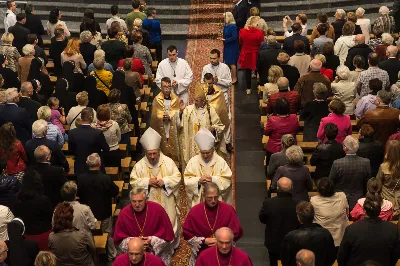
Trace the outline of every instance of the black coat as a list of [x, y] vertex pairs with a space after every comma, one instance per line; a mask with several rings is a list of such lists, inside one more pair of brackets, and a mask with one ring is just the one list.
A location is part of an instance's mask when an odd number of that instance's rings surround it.
[[25, 151], [27, 156], [28, 162], [29, 165], [33, 165], [37, 163], [35, 159], [34, 154], [35, 149], [39, 146], [44, 145], [49, 148], [52, 153], [51, 154], [51, 161], [52, 165], [59, 166], [63, 168], [65, 172], [65, 173], [69, 172], [69, 165], [67, 160], [59, 145], [55, 141], [47, 139], [48, 138], [45, 137], [41, 138], [34, 138], [28, 141], [25, 146]]
[[41, 107], [41, 104], [33, 100], [29, 97], [20, 97], [20, 99], [18, 105], [18, 106], [26, 109], [28, 113], [29, 117], [30, 120], [32, 124], [38, 119], [37, 114], [38, 109]]
[[119, 192], [119, 188], [111, 179], [111, 177], [99, 171], [88, 170], [88, 173], [78, 176], [77, 180], [78, 188], [78, 194], [80, 199], [80, 203], [88, 205], [91, 209], [96, 219], [101, 221], [112, 216], [112, 198], [117, 196]]
[[310, 162], [311, 166], [316, 166], [313, 178], [318, 179], [324, 177], [328, 177], [330, 173], [333, 162], [338, 159], [345, 157], [345, 153], [343, 150], [343, 145], [335, 140], [329, 140], [325, 142], [327, 143], [320, 144], [317, 146], [311, 157]]
[[295, 66], [287, 65], [280, 65], [280, 66], [282, 69], [285, 77], [289, 80], [289, 88], [291, 88], [293, 90], [297, 82], [300, 77], [300, 74], [298, 70]]
[[14, 35], [14, 39], [12, 43], [13, 46], [16, 47], [21, 55], [25, 55], [22, 53], [22, 49], [27, 43], [27, 36], [29, 35], [30, 31], [24, 27], [21, 23], [17, 22], [14, 26], [9, 27], [8, 32], [12, 33]]
[[305, 52], [306, 54], [310, 54], [310, 44], [308, 38], [304, 36], [300, 35], [300, 33], [296, 33], [291, 36], [284, 39], [283, 50], [284, 50], [290, 55], [288, 56], [293, 56], [295, 53], [294, 47], [294, 43], [296, 40], [300, 40], [304, 42], [305, 48]]
[[[353, 58], [358, 55], [363, 57], [366, 63], [367, 61], [368, 63], [368, 56], [372, 51], [372, 49], [366, 44], [359, 44], [349, 49], [345, 64], [351, 71], [355, 70], [355, 68], [353, 64]], [[396, 77], [396, 82], [397, 80], [397, 75]]]
[[338, 19], [340, 20], [336, 20], [330, 24], [333, 26], [335, 34], [335, 40], [333, 41], [336, 41], [340, 36], [341, 38], [343, 25], [348, 21], [345, 19]]
[[0, 205], [3, 205], [8, 207], [13, 210], [13, 205], [15, 202], [15, 196], [19, 189], [19, 183], [18, 179], [14, 176], [4, 175], [5, 176], [0, 176]]
[[373, 260], [385, 266], [395, 266], [400, 255], [399, 248], [399, 235], [396, 225], [388, 221], [383, 221], [379, 218], [369, 218], [367, 217], [362, 220], [348, 226], [345, 230], [344, 236], [339, 249], [337, 261], [339, 266], [349, 266], [360, 265], [367, 260]]
[[48, 62], [48, 59], [43, 48], [42, 48], [37, 45], [34, 46], [35, 52], [35, 57], [37, 58], [39, 57], [43, 59], [44, 61], [45, 66]]
[[329, 231], [318, 224], [314, 223], [308, 225], [302, 224], [300, 227], [300, 229], [292, 231], [285, 236], [282, 248], [281, 256], [282, 266], [296, 266], [296, 253], [302, 249], [307, 249], [311, 251], [315, 254], [315, 266], [328, 266], [333, 265], [336, 259], [336, 250], [332, 236]]
[[47, 33], [44, 29], [42, 22], [39, 16], [37, 16], [33, 14], [27, 14], [26, 18], [26, 22], [24, 25], [24, 27], [28, 29], [32, 34], [36, 34], [36, 35], [38, 39], [38, 46], [41, 46], [39, 47], [44, 48], [43, 40], [42, 39], [41, 35], [46, 35]]
[[278, 192], [276, 197], [272, 198], [268, 198], [264, 200], [263, 205], [259, 213], [259, 218], [260, 222], [266, 225], [265, 230], [265, 240], [264, 244], [267, 248], [269, 252], [274, 253], [280, 253], [280, 252], [284, 237], [290, 232], [299, 228], [299, 224], [298, 219], [296, 213], [296, 202], [292, 198], [291, 194], [283, 192]]
[[235, 20], [238, 31], [244, 27], [248, 17], [248, 1], [246, 0], [242, 0], [242, 2], [238, 5], [234, 5], [234, 7], [232, 12]]
[[1, 107], [0, 112], [0, 126], [10, 122], [14, 125], [16, 132], [17, 139], [19, 139], [25, 147], [25, 143], [32, 138], [32, 124], [27, 110], [18, 106], [14, 104], [6, 104]]
[[378, 66], [383, 70], [387, 71], [387, 72], [389, 76], [390, 83], [391, 85], [396, 83], [398, 79], [398, 73], [400, 70], [400, 62], [398, 59], [394, 58], [390, 58], [386, 60], [381, 62], [380, 62]]
[[94, 57], [94, 53], [97, 49], [98, 48], [94, 45], [90, 43], [80, 43], [80, 51], [83, 57], [83, 58], [87, 65], [88, 67], [92, 62], [93, 64]]
[[384, 148], [380, 143], [369, 138], [363, 138], [359, 140], [359, 148], [357, 152], [357, 155], [361, 157], [366, 158], [370, 160], [371, 172], [371, 177], [376, 177], [377, 174], [380, 166], [383, 161], [384, 157]]
[[61, 58], [61, 54], [64, 50], [67, 45], [68, 41], [68, 39], [66, 38], [62, 41], [57, 41], [55, 37], [51, 38], [51, 43], [49, 49], [49, 53], [51, 58], [53, 58], [54, 66], [54, 74], [57, 76], [61, 75], [62, 69]]
[[38, 163], [31, 167], [35, 170], [40, 174], [42, 181], [44, 189], [44, 194], [50, 199], [53, 209], [55, 208], [57, 204], [63, 201], [61, 194], [61, 189], [65, 182], [69, 181], [68, 180], [64, 171], [63, 167], [54, 166], [49, 163]]
[[8, 68], [2, 68], [1, 70], [0, 68], [0, 73], [2, 76], [4, 80], [4, 84], [2, 88], [4, 89], [13, 88], [20, 88], [21, 86], [20, 80], [18, 78], [18, 72], [15, 72]]
[[[74, 171], [77, 176], [88, 172], [88, 168], [86, 162], [88, 156], [93, 153], [97, 153], [101, 156], [103, 151], [108, 152], [110, 149], [107, 143], [104, 135], [102, 131], [98, 129], [93, 128], [89, 125], [82, 125], [79, 127], [69, 131], [69, 150], [75, 157]], [[102, 168], [103, 172], [104, 172], [104, 167]]]
[[276, 46], [274, 47], [268, 46], [267, 49], [261, 50], [259, 53], [257, 63], [257, 69], [259, 73], [260, 77], [259, 82], [260, 85], [264, 86], [264, 84], [268, 82], [268, 72], [271, 65], [279, 65], [279, 63], [277, 59], [278, 54], [282, 51], [281, 50], [276, 48]]

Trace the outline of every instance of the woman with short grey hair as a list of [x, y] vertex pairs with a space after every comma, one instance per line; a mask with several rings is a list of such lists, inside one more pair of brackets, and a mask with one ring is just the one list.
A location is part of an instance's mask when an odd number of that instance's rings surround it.
[[266, 171], [267, 177], [272, 179], [278, 167], [285, 165], [286, 165], [287, 162], [286, 157], [286, 150], [290, 147], [296, 143], [296, 141], [292, 134], [284, 134], [281, 139], [282, 151], [272, 154], [270, 160], [269, 164], [267, 167]]
[[[88, 93], [85, 91], [81, 91], [83, 92], [79, 92], [76, 96], [76, 100], [79, 106], [75, 106], [70, 109], [66, 118], [68, 126], [69, 124], [70, 126], [70, 130], [71, 130], [77, 127], [76, 125], [76, 121], [79, 121], [81, 118], [81, 111], [85, 108], [86, 108], [89, 102]], [[97, 115], [95, 110], [93, 110], [94, 114], [94, 121], [92, 122], [97, 122]]]
[[331, 85], [334, 98], [342, 100], [346, 107], [344, 114], [349, 115], [353, 115], [355, 106], [354, 104], [354, 100], [356, 96], [356, 91], [354, 82], [349, 81], [350, 73], [350, 69], [346, 66], [342, 65], [337, 68], [336, 73], [337, 75], [335, 80]]
[[271, 185], [272, 189], [277, 189], [277, 181], [282, 177], [286, 177], [292, 180], [293, 184], [293, 188], [292, 193], [293, 199], [297, 202], [305, 200], [305, 201], [309, 201], [308, 191], [311, 191], [313, 187], [313, 183], [311, 177], [308, 167], [304, 165], [303, 161], [304, 155], [302, 149], [298, 145], [293, 145], [286, 150], [286, 156], [287, 164], [278, 168], [275, 174]]

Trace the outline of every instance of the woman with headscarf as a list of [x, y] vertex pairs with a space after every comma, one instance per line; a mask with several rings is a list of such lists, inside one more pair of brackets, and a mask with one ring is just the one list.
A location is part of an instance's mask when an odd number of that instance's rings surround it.
[[83, 91], [84, 87], [84, 79], [85, 79], [84, 75], [80, 72], [76, 72], [75, 69], [75, 65], [74, 61], [66, 61], [63, 66], [62, 73], [62, 77], [68, 81], [69, 86], [69, 90], [77, 93]]
[[98, 90], [96, 86], [97, 86], [97, 81], [95, 77], [91, 75], [90, 75], [85, 78], [85, 88], [88, 93], [89, 100], [88, 107], [90, 107], [96, 110], [101, 104], [105, 104], [109, 102], [107, 96], [104, 91]]
[[4, 82], [2, 89], [6, 89], [14, 87], [16, 88], [20, 88], [20, 82], [18, 78], [18, 73], [7, 67], [9, 63], [9, 62], [6, 56], [2, 54], [0, 54], [0, 75], [2, 75]]
[[34, 58], [31, 63], [27, 80], [35, 80], [39, 81], [40, 85], [40, 89], [39, 89], [38, 93], [43, 96], [44, 103], [45, 101], [46, 103], [48, 99], [53, 92], [53, 86], [50, 79], [46, 69], [46, 72], [44, 67], [43, 69], [43, 64], [42, 60], [38, 58]]
[[34, 240], [28, 240], [24, 239], [25, 227], [24, 222], [18, 218], [14, 218], [7, 226], [8, 236], [9, 240], [6, 242], [8, 247], [8, 256], [5, 263], [9, 266], [33, 266], [35, 258], [39, 252], [38, 243]]
[[57, 80], [56, 85], [54, 92], [52, 96], [58, 98], [59, 100], [59, 106], [64, 108], [65, 113], [68, 113], [71, 108], [77, 104], [76, 99], [76, 92], [69, 91], [69, 84], [67, 80], [63, 78]]

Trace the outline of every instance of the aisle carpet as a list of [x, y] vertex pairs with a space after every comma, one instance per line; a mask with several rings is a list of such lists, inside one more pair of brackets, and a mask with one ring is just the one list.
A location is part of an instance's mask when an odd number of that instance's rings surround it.
[[[222, 32], [224, 21], [223, 13], [232, 10], [232, 0], [191, 0], [191, 8], [186, 55], [186, 59], [190, 66], [193, 72], [193, 81], [189, 92], [191, 104], [193, 99], [195, 84], [200, 81], [203, 66], [209, 63], [209, 52], [215, 48], [223, 52], [223, 43], [216, 38], [222, 38]], [[180, 245], [173, 258], [171, 266], [187, 266], [189, 262], [191, 252], [190, 248], [181, 236]], [[181, 214], [180, 218], [182, 225], [186, 217], [186, 205], [187, 207], [186, 193], [182, 184], [180, 190], [180, 196], [179, 203]], [[233, 203], [235, 207], [235, 157], [234, 153], [225, 158], [233, 171], [232, 181]], [[234, 94], [232, 90], [230, 93], [232, 122], [231, 126], [232, 130], [232, 141], [235, 140], [234, 109]], [[235, 146], [234, 141], [232, 145]]]

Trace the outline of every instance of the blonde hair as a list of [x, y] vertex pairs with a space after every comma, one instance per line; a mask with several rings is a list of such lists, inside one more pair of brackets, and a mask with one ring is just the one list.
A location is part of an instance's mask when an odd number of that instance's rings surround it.
[[81, 31], [80, 37], [80, 41], [83, 43], [90, 43], [90, 42], [92, 39], [92, 33], [90, 31], [86, 30], [82, 32]]
[[42, 119], [48, 122], [49, 121], [50, 121], [51, 114], [51, 110], [50, 107], [46, 106], [42, 106], [38, 109], [37, 114], [38, 119]]
[[277, 83], [277, 82], [279, 78], [284, 76], [284, 74], [282, 68], [276, 65], [273, 65], [269, 68], [268, 73], [268, 79], [269, 83]]
[[74, 38], [70, 40], [69, 39], [67, 46], [64, 50], [63, 52], [68, 56], [71, 56], [80, 53], [79, 44], [80, 44], [80, 40], [78, 38]]
[[143, 21], [139, 18], [136, 18], [133, 23], [133, 27], [134, 26], [140, 27], [141, 26]]
[[225, 24], [236, 24], [233, 14], [231, 12], [227, 12], [225, 13], [224, 14], [225, 20]]
[[260, 17], [256, 16], [252, 16], [247, 19], [249, 20], [247, 20], [244, 28], [247, 29], [250, 27], [257, 28], [258, 28], [258, 24], [259, 24]]
[[104, 50], [100, 49], [99, 49], [95, 51], [94, 54], [94, 58], [98, 58], [102, 57], [100, 58], [105, 58], [105, 54]]
[[358, 7], [360, 8], [357, 8], [355, 12], [356, 16], [361, 18], [362, 17], [363, 17], [365, 13], [365, 9], [361, 8], [363, 7]]
[[2, 43], [5, 44], [10, 44], [12, 43], [14, 39], [14, 35], [12, 33], [8, 32], [7, 32], [3, 34], [1, 38]]
[[283, 52], [281, 52], [280, 54], [279, 52], [277, 59], [280, 64], [287, 64], [289, 62], [290, 58], [290, 57], [287, 53]]
[[76, 100], [78, 104], [78, 105], [85, 106], [88, 104], [88, 93], [85, 91], [81, 91], [83, 92], [79, 92], [76, 96]]
[[322, 54], [318, 54], [314, 56], [314, 59], [317, 59], [321, 61], [323, 66], [324, 65], [326, 64], [326, 57]]
[[381, 37], [383, 44], [390, 45], [392, 45], [394, 41], [394, 39], [391, 34], [387, 33], [383, 33]]
[[56, 256], [52, 253], [48, 251], [40, 251], [35, 260], [34, 265], [35, 266], [55, 266], [57, 265]]
[[34, 46], [30, 44], [26, 44], [22, 49], [22, 51], [25, 56], [34, 55], [35, 55], [35, 51]]

